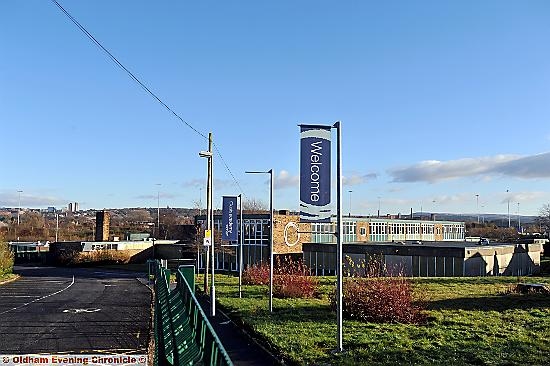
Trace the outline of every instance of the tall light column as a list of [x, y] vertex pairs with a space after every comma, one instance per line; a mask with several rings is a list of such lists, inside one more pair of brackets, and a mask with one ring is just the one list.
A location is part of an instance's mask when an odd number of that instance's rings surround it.
[[479, 225], [480, 221], [479, 204], [479, 194], [474, 195], [476, 196], [476, 202], [477, 218], [477, 222]]
[[58, 238], [59, 224], [59, 215], [56, 211], [56, 229], [55, 238], [55, 242], [58, 242]]
[[353, 192], [352, 190], [348, 190], [349, 196], [349, 215], [351, 218], [352, 202], [352, 192]]
[[518, 224], [518, 232], [520, 233], [522, 232], [521, 227], [521, 219], [519, 210], [520, 206], [520, 202], [517, 202], [517, 208]]
[[[510, 210], [510, 198], [508, 195], [507, 203], [508, 219], [508, 226], [510, 229], [511, 225]], [[507, 189], [506, 192], [509, 193], [509, 189]]]
[[21, 193], [24, 191], [20, 190], [17, 190], [18, 194], [18, 204], [17, 219], [16, 236], [18, 242], [19, 240], [19, 238], [17, 234], [17, 230], [19, 229], [20, 221], [21, 202]]
[[273, 276], [274, 264], [273, 241], [274, 222], [273, 217], [273, 195], [274, 185], [273, 168], [268, 171], [247, 171], [244, 173], [253, 174], [270, 174], [270, 240], [270, 270], [269, 293], [269, 311], [272, 312], [273, 310]]
[[[214, 258], [213, 223], [214, 225], [213, 214], [213, 164], [212, 141], [212, 134], [210, 131], [209, 136], [209, 151], [200, 151], [199, 156], [207, 159], [208, 163], [207, 193], [207, 228], [210, 232], [210, 246], [206, 250], [210, 250], [211, 272], [210, 299], [211, 303], [210, 315], [215, 317], [215, 299]], [[205, 265], [205, 291], [207, 291], [208, 283], [207, 276], [208, 278], [207, 271], [208, 264]], [[206, 256], [208, 259], [208, 252]]]
[[157, 186], [157, 236], [160, 236], [160, 188], [161, 184], [159, 183], [154, 184]]
[[18, 206], [17, 219], [17, 223], [18, 227], [20, 223], [20, 219], [21, 201], [21, 193], [23, 192], [22, 190], [18, 190]]

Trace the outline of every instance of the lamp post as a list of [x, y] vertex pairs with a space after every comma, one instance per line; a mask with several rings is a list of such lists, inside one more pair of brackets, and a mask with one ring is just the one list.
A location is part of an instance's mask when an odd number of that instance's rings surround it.
[[477, 218], [477, 222], [479, 225], [480, 221], [479, 204], [479, 194], [474, 195], [476, 196], [476, 202]]
[[[21, 193], [24, 191], [20, 190], [17, 190], [18, 194], [18, 203], [17, 220], [17, 225], [16, 232], [20, 224], [20, 220], [21, 202]], [[19, 241], [19, 238], [16, 233], [17, 241]]]
[[[207, 194], [207, 229], [210, 233], [210, 245], [208, 250], [210, 250], [211, 270], [211, 281], [210, 290], [211, 310], [210, 314], [213, 318], [215, 315], [215, 297], [214, 260], [213, 221], [213, 208], [212, 210], [213, 202], [213, 164], [212, 141], [212, 134], [210, 131], [209, 136], [209, 147], [208, 151], [203, 151], [199, 152], [199, 156], [207, 159], [208, 163]], [[207, 273], [208, 263], [205, 267], [205, 292], [208, 286]], [[208, 252], [207, 257], [208, 259]]]
[[59, 215], [56, 211], [56, 227], [55, 238], [55, 242], [58, 242], [58, 238], [59, 224]]
[[[507, 203], [508, 219], [508, 226], [510, 229], [511, 225], [510, 210], [510, 199], [509, 194], [508, 196]], [[507, 189], [506, 191], [507, 195], [509, 192], [509, 189]]]
[[522, 230], [521, 229], [521, 219], [519, 211], [520, 206], [520, 202], [517, 202], [517, 208], [518, 224], [518, 231], [520, 234]]
[[270, 240], [270, 270], [269, 293], [269, 311], [272, 312], [273, 310], [273, 276], [274, 264], [273, 241], [273, 232], [274, 228], [273, 215], [273, 194], [274, 184], [273, 173], [273, 169], [266, 171], [247, 171], [244, 173], [251, 174], [270, 174]]
[[157, 186], [157, 236], [160, 236], [160, 188], [161, 184], [159, 183], [154, 184]]
[[348, 190], [349, 196], [349, 215], [351, 218], [351, 214], [352, 200], [352, 192], [353, 192], [352, 190]]
[[18, 190], [18, 205], [17, 222], [18, 227], [20, 223], [20, 219], [21, 201], [21, 193], [23, 192], [22, 190]]

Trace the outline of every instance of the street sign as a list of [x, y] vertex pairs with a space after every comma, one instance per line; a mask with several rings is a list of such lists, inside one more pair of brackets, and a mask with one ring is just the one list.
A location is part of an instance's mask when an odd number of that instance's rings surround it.
[[206, 246], [210, 246], [211, 244], [211, 230], [205, 230], [205, 236], [203, 241], [203, 245]]

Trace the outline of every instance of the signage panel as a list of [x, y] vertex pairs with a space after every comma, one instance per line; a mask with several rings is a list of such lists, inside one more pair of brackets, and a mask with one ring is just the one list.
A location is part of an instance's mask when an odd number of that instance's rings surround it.
[[238, 227], [237, 204], [237, 196], [223, 196], [222, 213], [222, 240], [233, 241], [238, 241]]
[[300, 222], [329, 222], [331, 217], [331, 211], [330, 207], [331, 199], [331, 126], [312, 126], [302, 125], [300, 136], [301, 143], [300, 154]]

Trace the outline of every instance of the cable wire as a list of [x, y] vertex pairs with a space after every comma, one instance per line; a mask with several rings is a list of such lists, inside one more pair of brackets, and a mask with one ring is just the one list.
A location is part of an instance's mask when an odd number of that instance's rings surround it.
[[[164, 102], [137, 77], [126, 67], [107, 49], [83, 26], [56, 0], [51, 0], [81, 31], [116, 64], [120, 68], [128, 74], [132, 80], [133, 80], [146, 92], [179, 120], [201, 137], [208, 140], [208, 137], [186, 121]], [[216, 144], [214, 142], [214, 148], [221, 160], [224, 166], [229, 173], [237, 187], [239, 188], [240, 192], [244, 194], [242, 188], [229, 167]]]

